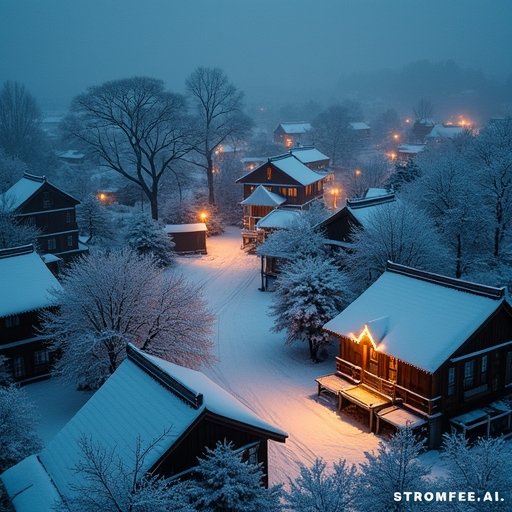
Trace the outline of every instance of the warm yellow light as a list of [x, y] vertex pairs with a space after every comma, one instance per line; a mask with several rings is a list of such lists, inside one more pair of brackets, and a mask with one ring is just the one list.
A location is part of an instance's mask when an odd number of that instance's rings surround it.
[[106, 194], [102, 193], [99, 194], [99, 198], [101, 201], [105, 201], [107, 197]]
[[356, 169], [355, 171], [355, 175], [358, 176], [359, 176], [363, 173], [362, 172], [360, 169]]
[[358, 344], [366, 337], [369, 339], [374, 349], [377, 350], [377, 345], [374, 340], [369, 330], [367, 325], [365, 324], [364, 328], [358, 336], [352, 333], [350, 333], [350, 337], [354, 342]]
[[330, 191], [332, 195], [337, 195], [339, 193], [339, 189], [335, 188], [332, 188]]
[[205, 222], [207, 218], [207, 214], [205, 212], [201, 212], [200, 214], [200, 218], [202, 222]]
[[398, 133], [394, 133], [396, 134], [393, 134], [393, 139], [395, 140], [399, 140], [400, 136]]

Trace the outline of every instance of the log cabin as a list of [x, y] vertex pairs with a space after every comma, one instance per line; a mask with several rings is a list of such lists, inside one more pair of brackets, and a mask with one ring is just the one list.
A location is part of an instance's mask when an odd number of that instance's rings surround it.
[[[287, 436], [285, 432], [261, 419], [252, 411], [200, 372], [179, 366], [142, 352], [132, 345], [127, 346], [127, 358], [104, 384], [49, 443], [39, 454], [28, 457], [2, 474], [1, 478], [17, 512], [33, 512], [35, 502], [38, 512], [53, 512], [57, 504], [73, 499], [74, 486], [87, 476], [73, 470], [82, 459], [78, 442], [84, 436], [110, 453], [112, 450], [129, 472], [134, 463], [134, 451], [138, 439], [147, 449], [145, 457], [141, 462], [140, 475], [148, 474], [183, 479], [193, 476], [198, 457], [204, 456], [206, 446], [213, 449], [219, 441], [231, 441], [244, 460], [253, 463], [261, 463], [264, 474], [268, 475], [268, 440], [285, 443]], [[166, 432], [157, 444], [151, 443]], [[266, 475], [263, 484], [269, 486]]]
[[39, 316], [41, 312], [56, 305], [52, 290], [61, 290], [60, 284], [31, 245], [0, 250], [0, 353], [7, 357], [10, 364], [13, 378], [18, 382], [27, 382], [48, 376], [51, 359], [51, 355], [46, 345], [46, 340], [37, 332], [40, 325]]
[[365, 412], [370, 430], [378, 432], [384, 427], [394, 429], [406, 427], [420, 428], [425, 432], [431, 449], [440, 445], [442, 433], [450, 429], [472, 436], [510, 433], [512, 412], [509, 397], [512, 392], [512, 308], [505, 298], [505, 290], [447, 277], [388, 262], [386, 271], [362, 294], [343, 311], [323, 327], [339, 342], [339, 354], [336, 360], [336, 373], [316, 379], [319, 394], [325, 392], [336, 396], [339, 410], [351, 404]]
[[79, 232], [76, 220], [76, 207], [80, 202], [75, 198], [49, 182], [45, 176], [38, 176], [26, 173], [22, 178], [3, 194], [0, 198], [5, 208], [14, 213], [17, 219], [24, 223], [31, 224], [40, 230], [41, 234], [38, 238], [38, 253], [43, 254], [53, 254], [66, 262], [87, 252], [87, 247], [79, 242]]

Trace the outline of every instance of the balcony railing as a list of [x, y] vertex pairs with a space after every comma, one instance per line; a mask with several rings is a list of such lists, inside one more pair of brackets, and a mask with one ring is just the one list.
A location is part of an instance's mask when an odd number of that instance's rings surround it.
[[441, 397], [430, 399], [419, 394], [395, 383], [373, 374], [337, 356], [336, 361], [336, 369], [338, 374], [356, 384], [363, 383], [381, 393], [392, 398], [394, 402], [400, 402], [414, 409], [430, 416], [439, 412]]

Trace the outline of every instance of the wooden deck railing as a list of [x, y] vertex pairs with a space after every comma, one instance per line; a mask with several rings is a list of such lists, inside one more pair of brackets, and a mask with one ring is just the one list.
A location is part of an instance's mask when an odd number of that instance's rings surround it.
[[409, 406], [414, 409], [429, 415], [436, 414], [439, 410], [441, 397], [430, 399], [412, 391], [393, 382], [389, 381], [362, 369], [361, 367], [353, 364], [337, 356], [336, 361], [336, 367], [337, 373], [355, 383], [363, 383], [381, 393], [392, 398], [394, 402], [395, 400]]

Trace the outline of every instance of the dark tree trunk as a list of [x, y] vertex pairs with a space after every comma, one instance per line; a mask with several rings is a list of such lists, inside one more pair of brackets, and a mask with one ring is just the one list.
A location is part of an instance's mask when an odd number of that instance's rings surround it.
[[210, 155], [208, 155], [207, 160], [207, 178], [208, 192], [208, 196], [209, 204], [214, 205], [215, 203], [214, 187], [213, 178], [213, 161]]
[[462, 252], [462, 247], [461, 236], [459, 233], [457, 236], [457, 240], [456, 261], [456, 278], [460, 278], [462, 274], [462, 266], [461, 262]]

